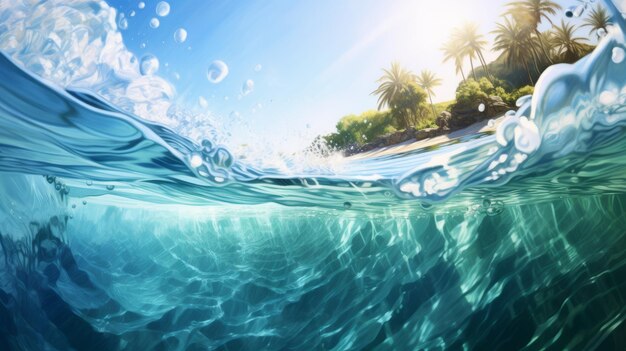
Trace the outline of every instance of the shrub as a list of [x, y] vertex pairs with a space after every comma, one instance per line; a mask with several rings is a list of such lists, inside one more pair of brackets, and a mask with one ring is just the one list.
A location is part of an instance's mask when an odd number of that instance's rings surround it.
[[462, 108], [473, 107], [487, 100], [490, 91], [494, 90], [493, 84], [485, 78], [481, 78], [478, 82], [470, 78], [458, 85], [456, 92], [456, 101], [455, 108]]
[[469, 79], [458, 85], [456, 93], [456, 103], [455, 107], [462, 109], [469, 108], [473, 108], [482, 102], [486, 102], [489, 96], [499, 96], [506, 104], [513, 106], [518, 98], [524, 95], [532, 94], [533, 88], [532, 86], [525, 86], [519, 89], [511, 91], [511, 86], [501, 80], [495, 79], [491, 82], [487, 78], [483, 77], [476, 81], [472, 79]]
[[506, 102], [512, 105], [514, 105], [517, 100], [518, 99], [523, 96], [530, 95], [532, 95], [534, 91], [534, 87], [529, 85], [526, 85], [510, 93], [510, 102]]
[[394, 119], [391, 113], [387, 111], [383, 112], [372, 110], [358, 115], [349, 115], [342, 118], [336, 125], [336, 132], [323, 137], [329, 147], [342, 149], [347, 147], [352, 144], [362, 145], [375, 139], [385, 134], [393, 132], [396, 130], [394, 126]]

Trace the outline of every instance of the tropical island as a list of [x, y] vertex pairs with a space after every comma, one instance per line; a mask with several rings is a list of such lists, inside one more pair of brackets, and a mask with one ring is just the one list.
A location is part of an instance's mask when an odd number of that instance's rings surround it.
[[[593, 50], [593, 43], [576, 35], [578, 29], [585, 28], [598, 39], [605, 35], [611, 23], [608, 11], [599, 4], [587, 10], [585, 17], [578, 20], [579, 25], [561, 18], [558, 22], [554, 17], [563, 10], [558, 3], [548, 0], [519, 0], [506, 4], [502, 18], [493, 31], [494, 42], [489, 44], [475, 23], [466, 23], [454, 29], [448, 40], [441, 47], [445, 62], [452, 61], [461, 80], [457, 87], [454, 100], [434, 103], [434, 89], [443, 82], [431, 71], [423, 70], [417, 75], [393, 61], [378, 81], [379, 87], [371, 93], [378, 96], [378, 109], [345, 116], [336, 124], [336, 131], [330, 134], [317, 137], [314, 143], [325, 145], [327, 149], [351, 155], [414, 140], [421, 140], [447, 134], [485, 120], [498, 116], [515, 107], [516, 101], [521, 97], [533, 93], [535, 82], [546, 68], [556, 63], [573, 63]], [[566, 18], [580, 17], [585, 8], [581, 6], [564, 12]], [[489, 47], [500, 55], [494, 61], [486, 63], [484, 52]]]

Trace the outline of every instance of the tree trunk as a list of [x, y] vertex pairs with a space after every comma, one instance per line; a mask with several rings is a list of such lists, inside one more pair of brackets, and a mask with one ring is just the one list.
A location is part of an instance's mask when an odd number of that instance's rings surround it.
[[542, 38], [541, 39], [541, 34], [537, 28], [534, 29], [536, 30], [534, 30], [540, 45], [539, 45], [541, 49], [543, 54], [546, 58], [547, 59], [549, 64], [553, 64], [554, 63], [550, 56], [547, 52]]
[[525, 68], [527, 72], [529, 80], [530, 80], [531, 85], [535, 85], [531, 75], [530, 70], [528, 66], [527, 60], [525, 59], [524, 58], [523, 63]]
[[533, 59], [534, 66], [537, 73], [540, 74], [541, 72], [538, 62], [539, 58], [539, 54], [537, 53], [535, 48], [531, 45], [529, 46], [531, 54], [531, 55]]
[[462, 76], [463, 82], [467, 81], [466, 80], [466, 79], [462, 66], [459, 66], [459, 70]]
[[486, 73], [488, 79], [493, 83], [493, 78], [488, 69], [486, 62], [482, 53], [479, 49], [477, 52], [477, 53], [482, 66]]
[[433, 118], [437, 118], [436, 111], [434, 107], [434, 105], [432, 99], [431, 94], [429, 91], [428, 94], [432, 110], [433, 114]]
[[472, 56], [471, 55], [469, 56], [471, 69], [472, 71], [473, 79], [476, 81], [478, 81], [476, 77], [475, 68], [474, 68]]

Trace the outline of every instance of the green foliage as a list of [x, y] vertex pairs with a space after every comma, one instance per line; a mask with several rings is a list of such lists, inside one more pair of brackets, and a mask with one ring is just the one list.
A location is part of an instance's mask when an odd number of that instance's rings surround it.
[[555, 49], [555, 54], [557, 58], [564, 62], [571, 63], [576, 61], [586, 54], [586, 45], [584, 44], [585, 38], [581, 37], [576, 37], [577, 26], [566, 22], [562, 20], [560, 26], [554, 26], [549, 39], [550, 43]]
[[462, 109], [469, 108], [474, 108], [478, 105], [487, 101], [489, 96], [498, 96], [508, 105], [513, 106], [519, 97], [532, 94], [534, 89], [532, 86], [527, 85], [517, 89], [511, 89], [510, 85], [500, 80], [494, 79], [493, 83], [484, 77], [477, 80], [469, 79], [459, 85], [456, 92], [456, 103], [454, 107]]
[[477, 81], [469, 79], [458, 85], [456, 92], [456, 102], [455, 106], [460, 108], [477, 106], [479, 103], [487, 101], [488, 97], [495, 89], [494, 85], [486, 78], [482, 77]]
[[359, 115], [349, 115], [342, 118], [336, 125], [336, 132], [323, 137], [326, 142], [331, 148], [344, 149], [352, 144], [362, 145], [375, 139], [380, 136], [396, 131], [392, 114], [388, 111], [381, 112], [381, 111], [370, 110]]
[[380, 84], [376, 90], [371, 93], [374, 95], [378, 95], [378, 110], [382, 109], [386, 105], [392, 108], [394, 102], [405, 88], [409, 83], [413, 81], [414, 77], [413, 73], [401, 66], [396, 62], [392, 62], [390, 69], [383, 69], [384, 74], [378, 81]]
[[394, 117], [395, 125], [400, 128], [406, 128], [410, 126], [415, 126], [426, 114], [426, 102], [427, 94], [421, 87], [414, 82], [406, 84], [406, 85], [396, 97], [392, 103], [391, 115]]
[[450, 107], [454, 105], [456, 101], [455, 100], [451, 100], [449, 101], [448, 101], [436, 103], [434, 105], [436, 113], [435, 116], [429, 116], [428, 120], [432, 120], [433, 125], [435, 125], [434, 122], [437, 116], [438, 116], [444, 111], [450, 111]]
[[508, 101], [504, 100], [511, 105], [514, 104], [520, 97], [528, 95], [532, 95], [534, 91], [534, 87], [529, 85], [526, 85], [514, 91], [509, 94], [509, 99]]

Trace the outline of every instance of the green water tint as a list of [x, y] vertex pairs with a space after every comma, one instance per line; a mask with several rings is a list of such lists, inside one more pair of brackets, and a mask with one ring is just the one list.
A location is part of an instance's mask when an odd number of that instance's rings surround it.
[[[82, 289], [76, 290], [74, 282], [56, 286], [57, 291], [94, 325], [101, 325], [127, 347], [143, 349], [165, 344], [174, 349], [221, 346], [238, 349], [266, 348], [271, 349], [388, 349], [392, 348], [451, 349], [618, 349], [624, 345], [626, 309], [626, 195], [605, 195], [561, 199], [539, 204], [507, 206], [494, 217], [485, 210], [462, 213], [440, 212], [436, 207], [419, 213], [389, 211], [369, 214], [360, 211], [302, 209], [271, 205], [232, 208], [163, 206], [157, 207], [121, 207], [92, 204], [70, 211], [74, 216], [63, 229], [69, 245], [94, 284], [108, 295], [90, 292], [87, 306], [81, 304]], [[480, 207], [486, 209], [496, 206], [491, 200], [484, 200]], [[122, 306], [115, 308], [105, 300], [120, 301]], [[168, 335], [160, 339], [148, 335]]]

